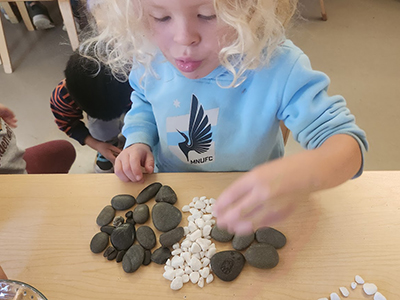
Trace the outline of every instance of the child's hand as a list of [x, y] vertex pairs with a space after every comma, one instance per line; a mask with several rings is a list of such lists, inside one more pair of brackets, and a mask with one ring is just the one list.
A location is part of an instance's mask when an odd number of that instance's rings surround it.
[[0, 105], [0, 116], [10, 127], [15, 128], [17, 127], [17, 120], [14, 113], [8, 108], [1, 104]]
[[122, 150], [117, 147], [111, 144], [105, 142], [101, 142], [96, 145], [96, 150], [102, 154], [105, 158], [114, 164], [115, 164], [115, 160], [118, 155], [119, 155], [121, 151]]
[[287, 217], [291, 211], [295, 208], [296, 204], [300, 199], [300, 190], [293, 191], [291, 187], [287, 188], [294, 177], [302, 176], [289, 166], [284, 159], [269, 162], [259, 166], [245, 174], [237, 180], [223, 192], [217, 200], [214, 206], [214, 214], [217, 218], [217, 222], [218, 226], [224, 228], [233, 233], [240, 234], [247, 234], [253, 232], [259, 227], [268, 226]]
[[148, 173], [153, 173], [154, 167], [154, 159], [153, 155], [149, 146], [144, 144], [133, 144], [127, 148], [122, 151], [118, 156], [115, 162], [114, 169], [115, 174], [123, 181], [128, 182], [130, 181], [135, 182], [144, 182], [142, 167], [144, 171]]

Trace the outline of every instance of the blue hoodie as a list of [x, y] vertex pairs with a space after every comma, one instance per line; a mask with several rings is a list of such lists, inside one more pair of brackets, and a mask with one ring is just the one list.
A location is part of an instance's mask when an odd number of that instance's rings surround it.
[[[247, 71], [245, 81], [235, 88], [223, 88], [232, 82], [233, 76], [221, 65], [205, 77], [198, 79], [187, 79], [161, 55], [154, 60], [153, 67], [158, 76], [148, 75], [142, 78], [145, 69], [134, 69], [130, 75], [130, 82], [134, 90], [131, 99], [133, 108], [127, 113], [122, 133], [127, 139], [125, 148], [137, 142], [151, 146], [156, 162], [156, 171], [163, 172], [230, 171], [247, 171], [260, 164], [284, 156], [284, 146], [279, 124], [281, 119], [290, 130], [295, 140], [307, 149], [317, 148], [329, 137], [336, 134], [347, 134], [353, 136], [359, 143], [363, 152], [368, 147], [365, 134], [355, 123], [355, 119], [346, 106], [345, 100], [340, 96], [328, 96], [327, 91], [330, 81], [325, 74], [312, 70], [308, 57], [290, 41], [286, 40], [277, 50], [269, 65], [260, 69]], [[356, 176], [361, 175], [362, 168]]]

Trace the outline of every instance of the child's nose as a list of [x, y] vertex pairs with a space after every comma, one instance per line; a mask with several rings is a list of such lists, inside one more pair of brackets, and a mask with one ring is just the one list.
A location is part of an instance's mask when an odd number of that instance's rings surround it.
[[196, 29], [191, 27], [188, 23], [184, 25], [180, 25], [178, 29], [177, 27], [174, 36], [174, 41], [179, 44], [186, 46], [194, 45], [198, 43], [200, 40], [200, 35]]

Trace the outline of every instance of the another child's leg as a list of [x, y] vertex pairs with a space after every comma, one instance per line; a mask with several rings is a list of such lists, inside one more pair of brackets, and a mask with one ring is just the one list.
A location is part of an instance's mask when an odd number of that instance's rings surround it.
[[76, 157], [76, 152], [74, 147], [69, 141], [63, 140], [55, 140], [34, 146], [26, 149], [24, 159], [26, 162], [26, 169], [29, 174], [38, 174], [61, 173], [68, 173]]
[[[120, 145], [118, 137], [121, 131], [123, 124], [124, 114], [119, 118], [113, 119], [109, 121], [103, 121], [99, 119], [92, 118], [88, 116], [88, 128], [90, 133], [92, 137], [100, 141], [108, 143], [118, 147]], [[105, 158], [102, 154], [98, 152], [97, 155], [95, 165], [95, 173], [110, 173], [114, 172], [113, 164]]]
[[52, 20], [51, 19], [47, 9], [45, 5], [44, 5], [38, 1], [27, 1], [26, 4], [29, 15], [32, 20], [33, 24], [35, 25], [36, 29], [41, 30], [53, 28], [55, 27]]

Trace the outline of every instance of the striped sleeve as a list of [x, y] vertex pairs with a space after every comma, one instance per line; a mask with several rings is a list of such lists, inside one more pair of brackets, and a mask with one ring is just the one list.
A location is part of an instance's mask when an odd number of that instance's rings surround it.
[[70, 96], [65, 84], [65, 78], [57, 86], [53, 91], [50, 98], [50, 104], [51, 110], [55, 118], [55, 121], [60, 130], [66, 133], [70, 137], [76, 140], [81, 144], [84, 145], [85, 138], [89, 135], [89, 131], [82, 120], [83, 120], [83, 112], [76, 103]]

